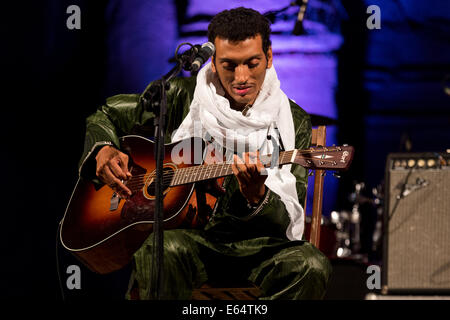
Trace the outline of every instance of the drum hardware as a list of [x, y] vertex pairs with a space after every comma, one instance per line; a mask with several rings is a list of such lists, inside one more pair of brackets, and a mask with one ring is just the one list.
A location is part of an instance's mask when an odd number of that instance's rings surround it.
[[383, 203], [382, 184], [372, 189], [372, 197], [367, 197], [361, 193], [366, 187], [364, 182], [355, 182], [353, 191], [348, 198], [352, 205], [351, 210], [331, 211], [331, 223], [335, 226], [336, 242], [335, 255], [339, 258], [350, 258], [367, 261], [367, 254], [361, 252], [362, 245], [361, 236], [361, 224], [362, 218], [361, 205], [368, 204], [375, 207], [377, 214], [375, 226], [372, 235], [372, 244], [370, 248], [373, 252], [377, 251], [382, 241], [382, 231]]
[[372, 236], [372, 245], [371, 250], [375, 253], [381, 251], [382, 241], [383, 226], [384, 204], [384, 195], [383, 184], [379, 184], [377, 187], [372, 189], [372, 194], [374, 195], [373, 204], [376, 209], [376, 222], [374, 230]]

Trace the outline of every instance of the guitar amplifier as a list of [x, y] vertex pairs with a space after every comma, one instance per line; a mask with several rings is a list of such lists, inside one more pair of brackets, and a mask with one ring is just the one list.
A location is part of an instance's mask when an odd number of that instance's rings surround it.
[[384, 235], [382, 279], [383, 284], [382, 293], [435, 293], [450, 292], [450, 153], [391, 153], [387, 158], [385, 177], [385, 190]]

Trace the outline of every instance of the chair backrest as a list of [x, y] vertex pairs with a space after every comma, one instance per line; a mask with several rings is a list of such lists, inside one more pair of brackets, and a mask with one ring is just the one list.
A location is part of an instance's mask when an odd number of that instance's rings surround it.
[[[314, 188], [312, 210], [312, 214], [310, 234], [307, 240], [317, 248], [319, 248], [320, 242], [320, 231], [322, 216], [323, 190], [325, 170], [315, 170], [314, 183]], [[319, 126], [312, 129], [312, 133], [311, 146], [326, 146], [326, 126]], [[307, 195], [305, 196], [304, 210], [306, 214]]]

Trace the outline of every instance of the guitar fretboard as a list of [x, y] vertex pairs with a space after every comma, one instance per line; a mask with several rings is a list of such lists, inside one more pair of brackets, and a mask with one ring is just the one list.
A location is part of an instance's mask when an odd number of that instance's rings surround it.
[[[175, 172], [170, 185], [173, 186], [181, 185], [205, 180], [223, 177], [229, 175], [233, 175], [231, 163], [226, 163], [208, 164], [195, 166], [177, 169]], [[287, 164], [292, 162], [293, 153], [297, 151], [295, 149], [290, 151], [280, 152], [279, 157], [278, 164], [281, 165]], [[261, 161], [265, 167], [270, 167], [271, 163], [271, 155], [260, 156]]]

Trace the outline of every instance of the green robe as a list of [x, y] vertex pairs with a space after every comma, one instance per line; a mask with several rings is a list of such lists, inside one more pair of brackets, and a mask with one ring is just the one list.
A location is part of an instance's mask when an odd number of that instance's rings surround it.
[[[286, 208], [277, 194], [268, 190], [264, 202], [256, 211], [247, 207], [247, 202], [240, 192], [236, 178], [229, 175], [225, 180], [226, 193], [218, 199], [217, 210], [202, 230], [182, 229], [164, 230], [164, 248], [163, 299], [190, 299], [193, 288], [198, 287], [206, 281], [248, 279], [263, 290], [261, 299], [319, 299], [324, 296], [332, 267], [327, 258], [317, 249], [306, 241], [289, 241], [286, 236], [286, 229], [289, 223], [289, 218]], [[80, 175], [91, 180], [100, 187], [101, 183], [95, 176], [95, 155], [99, 148], [110, 142], [119, 149], [119, 136], [135, 134], [149, 137], [153, 135], [153, 123], [154, 113], [144, 110], [139, 94], [122, 94], [108, 98], [105, 105], [101, 106], [95, 113], [87, 118], [84, 154], [80, 161]], [[167, 118], [166, 143], [170, 142], [171, 133], [179, 126], [189, 110], [195, 88], [196, 78], [174, 78], [167, 94]], [[151, 274], [152, 266], [153, 238], [151, 235], [134, 255], [130, 287], [137, 287], [141, 299], [151, 299]], [[295, 148], [304, 149], [309, 147], [311, 139], [311, 125], [309, 115], [290, 99], [290, 103], [295, 129]], [[304, 203], [306, 194], [307, 170], [299, 165], [292, 165], [291, 172], [296, 176], [296, 186], [300, 204]], [[126, 298], [130, 298], [129, 291]]]

